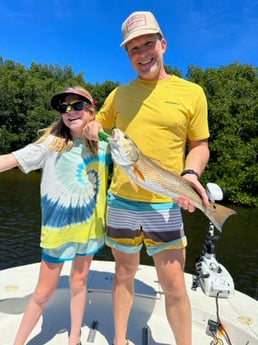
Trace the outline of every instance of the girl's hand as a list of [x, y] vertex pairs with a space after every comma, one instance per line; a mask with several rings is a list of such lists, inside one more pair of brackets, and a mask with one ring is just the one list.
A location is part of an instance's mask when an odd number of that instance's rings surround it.
[[83, 136], [87, 138], [89, 140], [97, 141], [99, 140], [98, 133], [101, 130], [103, 130], [101, 123], [96, 120], [93, 120], [89, 122], [88, 123], [83, 129]]

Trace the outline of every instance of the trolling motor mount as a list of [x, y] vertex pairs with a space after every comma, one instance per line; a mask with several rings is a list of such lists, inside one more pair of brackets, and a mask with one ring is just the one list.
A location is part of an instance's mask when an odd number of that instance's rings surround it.
[[[222, 297], [226, 298], [234, 293], [234, 283], [232, 278], [230, 274], [227, 269], [216, 260], [215, 249], [215, 241], [219, 238], [214, 235], [214, 224], [210, 221], [207, 235], [205, 241], [201, 255], [196, 259], [195, 267], [196, 271], [196, 276], [193, 275], [192, 290], [196, 290], [200, 286], [205, 294], [211, 297]], [[206, 190], [208, 195], [211, 201], [219, 200], [223, 200], [223, 193], [221, 189], [217, 184], [213, 183], [207, 183]]]

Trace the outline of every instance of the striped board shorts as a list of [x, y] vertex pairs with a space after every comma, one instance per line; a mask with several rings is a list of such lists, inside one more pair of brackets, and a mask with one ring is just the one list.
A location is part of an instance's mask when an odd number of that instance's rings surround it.
[[107, 228], [106, 243], [109, 247], [117, 249], [125, 253], [136, 253], [140, 251], [144, 243], [146, 247], [146, 251], [149, 256], [167, 249], [181, 249], [186, 247], [187, 241], [184, 231], [181, 209], [177, 203], [170, 202], [160, 203], [153, 203], [129, 200], [117, 196], [108, 191], [107, 206]]

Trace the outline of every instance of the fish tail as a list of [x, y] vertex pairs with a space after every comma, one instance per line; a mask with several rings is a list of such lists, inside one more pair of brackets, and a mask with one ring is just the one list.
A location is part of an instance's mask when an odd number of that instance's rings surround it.
[[212, 202], [208, 208], [207, 208], [205, 213], [206, 213], [207, 216], [215, 226], [218, 230], [222, 231], [222, 227], [227, 218], [232, 215], [236, 214], [236, 211], [232, 209], [226, 207], [219, 204], [213, 203]]

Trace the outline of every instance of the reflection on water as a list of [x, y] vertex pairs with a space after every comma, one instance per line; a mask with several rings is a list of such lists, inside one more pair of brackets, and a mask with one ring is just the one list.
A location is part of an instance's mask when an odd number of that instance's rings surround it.
[[[40, 230], [40, 218], [39, 189], [40, 173], [36, 172], [25, 175], [16, 169], [12, 171], [6, 172], [0, 174], [0, 269], [2, 269], [37, 262], [40, 260], [40, 250], [39, 246]], [[247, 209], [232, 207], [237, 210], [237, 215], [230, 217], [224, 225], [222, 234], [216, 231], [219, 238], [216, 244], [216, 256], [218, 261], [228, 269], [234, 280], [236, 289], [248, 294], [250, 297], [255, 297], [257, 293], [258, 275], [258, 233], [257, 229], [258, 209]], [[204, 241], [208, 228], [208, 220], [198, 209], [194, 214], [184, 213], [185, 225], [188, 241], [186, 272], [195, 273], [194, 268], [195, 260], [201, 253]], [[111, 260], [112, 258], [109, 248], [106, 248], [94, 258], [101, 260]], [[141, 263], [152, 265], [152, 259], [146, 256], [143, 249], [142, 254]]]

